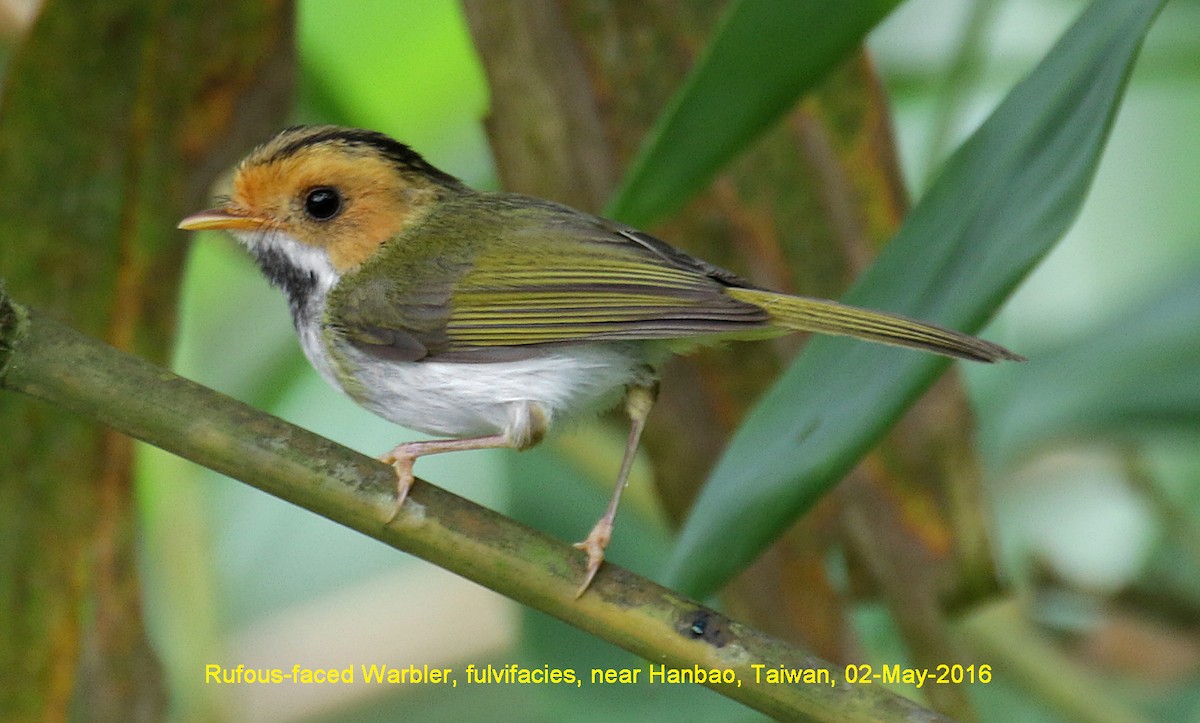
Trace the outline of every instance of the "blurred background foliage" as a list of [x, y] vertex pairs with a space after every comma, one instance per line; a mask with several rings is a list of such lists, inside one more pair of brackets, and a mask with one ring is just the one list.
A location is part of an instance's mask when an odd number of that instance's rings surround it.
[[[1062, 658], [1150, 717], [1200, 720], [1200, 466], [1196, 430], [1200, 400], [1200, 276], [1194, 256], [1200, 240], [1200, 136], [1193, 132], [1200, 113], [1200, 37], [1200, 3], [1170, 4], [1147, 40], [1085, 209], [1069, 234], [1014, 296], [987, 334], [1037, 361], [1017, 369], [964, 369], [978, 418], [1003, 575], [1021, 591], [1028, 621]], [[609, 719], [618, 714], [669, 720], [726, 720], [753, 716], [704, 689], [597, 688], [568, 692], [501, 686], [471, 690], [341, 691], [330, 688], [217, 688], [201, 685], [195, 671], [208, 660], [343, 667], [370, 661], [464, 666], [468, 662], [587, 667], [637, 664], [628, 655], [444, 573], [182, 461], [147, 448], [141, 455], [147, 585], [153, 631], [170, 674], [175, 712], [187, 719], [199, 713], [281, 719], [389, 719], [399, 710], [410, 720], [477, 719], [501, 709], [521, 720]], [[486, 85], [459, 7], [453, 2], [298, 3], [300, 85], [295, 120], [373, 127], [405, 140], [439, 165], [478, 186], [497, 187], [481, 122], [488, 106]], [[913, 197], [918, 197], [939, 165], [1080, 13], [1086, 2], [909, 0], [872, 32], [869, 45], [891, 98], [903, 170]], [[213, 236], [195, 241], [183, 296], [178, 371], [371, 455], [410, 435], [368, 414], [332, 391], [312, 373], [295, 344], [285, 306], [229, 240]], [[622, 435], [600, 424], [587, 424], [534, 453], [476, 452], [423, 459], [420, 475], [567, 539], [579, 537], [601, 506]], [[639, 572], [656, 577], [670, 550], [670, 534], [652, 498], [648, 465], [641, 466], [610, 557]], [[1057, 718], [1066, 713], [998, 666], [995, 683], [970, 689], [982, 719]], [[863, 660], [887, 663], [909, 659], [886, 610], [868, 601], [852, 605]]]
[[[1016, 593], [1018, 618], [997, 623], [1029, 635], [1011, 670], [980, 652], [968, 662], [994, 664], [995, 682], [969, 687], [970, 700], [984, 720], [1084, 717], [1046, 690], [1046, 681], [1083, 679], [1149, 719], [1200, 720], [1200, 261], [1200, 133], [1200, 2], [1169, 2], [1147, 39], [1085, 207], [1067, 236], [1014, 295], [985, 334], [1034, 360], [1017, 368], [962, 368], [974, 407], [1001, 575]], [[205, 663], [338, 667], [370, 663], [456, 667], [491, 663], [580, 668], [639, 665], [628, 655], [412, 558], [157, 450], [141, 446], [138, 457], [143, 564], [150, 630], [168, 675], [172, 715], [178, 719], [335, 720], [456, 720], [504, 717], [525, 720], [608, 720], [620, 715], [667, 720], [750, 720], [756, 716], [702, 688], [599, 687], [568, 691], [512, 686], [396, 689], [322, 686], [205, 686], [199, 673]], [[481, 121], [488, 110], [487, 86], [460, 8], [453, 0], [300, 1], [296, 7], [300, 86], [294, 120], [372, 127], [409, 142], [437, 165], [480, 187], [498, 187]], [[913, 199], [919, 198], [940, 165], [1087, 6], [1083, 0], [907, 0], [871, 33], [868, 44], [890, 97], [903, 172]], [[315, 375], [299, 353], [282, 296], [272, 291], [230, 239], [206, 235], [193, 241], [183, 293], [175, 367], [180, 373], [371, 455], [411, 436], [341, 398]], [[531, 453], [473, 452], [422, 459], [418, 475], [568, 540], [582, 536], [602, 507], [623, 434], [598, 422], [583, 424]], [[671, 532], [654, 498], [645, 459], [636, 470], [609, 559], [657, 578], [671, 552]], [[864, 662], [904, 663], [910, 655], [885, 607], [846, 593], [846, 603]]]

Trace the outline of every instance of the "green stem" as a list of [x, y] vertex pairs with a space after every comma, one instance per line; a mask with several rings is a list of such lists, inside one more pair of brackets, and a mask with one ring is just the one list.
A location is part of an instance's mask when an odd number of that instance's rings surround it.
[[[667, 668], [733, 670], [741, 685], [709, 684], [716, 691], [776, 718], [833, 721], [922, 719], [939, 720], [940, 716], [876, 685], [848, 685], [838, 668], [618, 567], [606, 563], [586, 594], [578, 600], [574, 596], [584, 568], [583, 556], [565, 544], [427, 483], [417, 483], [393, 524], [384, 525], [393, 510], [394, 477], [390, 467], [113, 348], [10, 301], [0, 283], [0, 387], [45, 400], [232, 477], [452, 571], [511, 598], [563, 620]], [[824, 669], [831, 684], [756, 684], [755, 664], [762, 670]]]

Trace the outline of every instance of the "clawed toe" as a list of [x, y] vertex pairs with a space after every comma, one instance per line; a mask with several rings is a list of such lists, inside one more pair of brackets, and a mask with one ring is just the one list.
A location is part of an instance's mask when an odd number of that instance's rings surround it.
[[576, 594], [576, 598], [580, 598], [588, 588], [603, 562], [605, 557], [604, 552], [611, 539], [613, 527], [612, 521], [607, 519], [601, 519], [593, 528], [586, 539], [574, 544], [575, 548], [585, 551], [587, 555], [587, 569], [581, 585]]
[[384, 462], [391, 465], [397, 473], [397, 489], [396, 502], [392, 514], [385, 520], [385, 525], [391, 524], [397, 518], [404, 503], [413, 485], [415, 478], [413, 471], [414, 457], [406, 455], [397, 455], [395, 450], [379, 459]]

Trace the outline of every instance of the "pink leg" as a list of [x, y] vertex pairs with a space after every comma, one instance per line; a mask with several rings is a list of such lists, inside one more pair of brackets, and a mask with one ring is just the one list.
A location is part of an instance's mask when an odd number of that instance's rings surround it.
[[446, 452], [493, 448], [510, 447], [514, 446], [506, 433], [489, 436], [463, 439], [432, 440], [404, 443], [399, 445], [379, 459], [384, 462], [393, 466], [397, 473], [397, 502], [392, 514], [384, 524], [390, 524], [397, 516], [414, 482], [413, 464], [418, 457]]
[[621, 466], [613, 493], [605, 513], [596, 523], [586, 539], [573, 545], [577, 548], [585, 551], [588, 559], [587, 570], [583, 581], [575, 597], [580, 597], [586, 591], [604, 560], [604, 551], [611, 540], [616, 513], [622, 492], [626, 486], [645, 423], [656, 397], [656, 387], [630, 387], [626, 400], [626, 407], [631, 423], [630, 430]]

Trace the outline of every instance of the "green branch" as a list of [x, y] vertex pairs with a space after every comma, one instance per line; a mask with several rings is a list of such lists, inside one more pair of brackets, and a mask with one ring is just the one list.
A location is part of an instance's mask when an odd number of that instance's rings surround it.
[[[579, 600], [574, 597], [583, 569], [583, 556], [565, 544], [427, 483], [418, 482], [394, 523], [384, 526], [393, 509], [394, 477], [390, 467], [113, 348], [10, 301], [0, 283], [0, 387], [45, 400], [232, 477], [452, 571], [511, 598], [563, 620], [667, 668], [733, 670], [742, 685], [712, 684], [711, 689], [779, 719], [888, 720], [917, 716], [932, 720], [938, 716], [876, 685], [849, 685], [836, 667], [611, 564], [605, 565], [587, 593]], [[832, 684], [755, 684], [755, 664], [760, 670], [825, 669]]]

